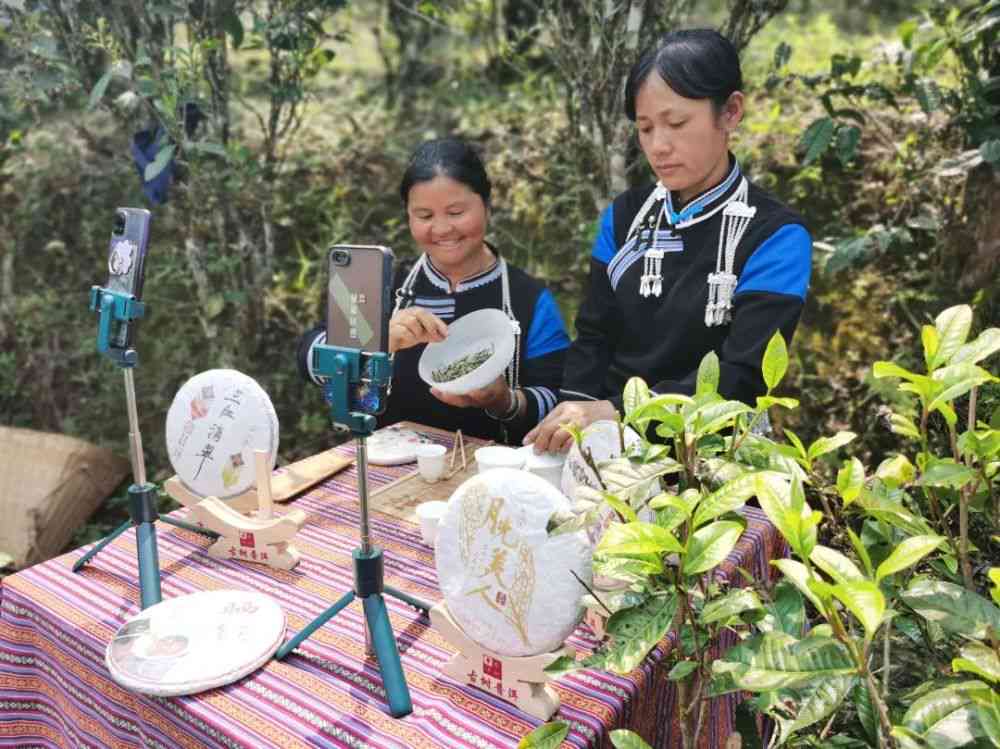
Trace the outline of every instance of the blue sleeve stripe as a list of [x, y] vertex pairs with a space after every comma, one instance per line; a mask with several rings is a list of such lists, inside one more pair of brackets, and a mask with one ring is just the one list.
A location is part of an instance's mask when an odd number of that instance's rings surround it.
[[735, 293], [758, 292], [767, 292], [794, 295], [804, 299], [808, 289], [812, 266], [811, 257], [812, 239], [805, 227], [800, 224], [788, 224], [779, 228], [756, 249], [743, 268]]
[[525, 358], [530, 359], [538, 357], [567, 348], [571, 343], [563, 322], [558, 305], [553, 295], [548, 289], [544, 289], [536, 301], [532, 322], [527, 337], [525, 348]]
[[600, 221], [597, 235], [595, 238], [592, 250], [592, 257], [597, 260], [607, 265], [617, 252], [614, 235], [613, 202], [605, 210], [602, 214]]
[[530, 394], [536, 403], [537, 414], [539, 419], [543, 418], [547, 413], [553, 409], [556, 403], [556, 397], [552, 390], [546, 387], [537, 386], [523, 388], [525, 392]]

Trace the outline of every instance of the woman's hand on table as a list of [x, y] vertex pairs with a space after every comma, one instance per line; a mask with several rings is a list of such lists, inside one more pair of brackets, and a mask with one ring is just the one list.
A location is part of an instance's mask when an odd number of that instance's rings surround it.
[[[501, 375], [487, 386], [464, 394], [449, 394], [432, 387], [431, 392], [436, 398], [449, 405], [457, 407], [473, 407], [485, 409], [496, 415], [507, 413], [511, 407], [511, 390], [508, 385], [505, 378]], [[515, 391], [514, 398], [519, 397]]]
[[571, 424], [580, 430], [596, 421], [615, 418], [617, 412], [611, 401], [603, 400], [601, 401], [569, 401], [561, 403], [546, 416], [544, 420], [528, 433], [523, 440], [523, 444], [533, 444], [536, 453], [547, 452], [565, 452], [572, 443], [572, 435], [561, 426]]
[[389, 340], [388, 351], [392, 353], [412, 347], [422, 343], [440, 342], [446, 339], [448, 329], [446, 324], [434, 314], [420, 307], [411, 307], [397, 311], [391, 318], [389, 324]]

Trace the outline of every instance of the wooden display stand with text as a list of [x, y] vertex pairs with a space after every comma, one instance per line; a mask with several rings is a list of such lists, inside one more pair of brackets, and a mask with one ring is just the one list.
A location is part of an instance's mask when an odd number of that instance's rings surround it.
[[547, 653], [523, 657], [500, 655], [487, 650], [467, 636], [450, 614], [445, 604], [441, 603], [430, 609], [430, 617], [433, 627], [458, 651], [443, 667], [444, 673], [459, 682], [473, 686], [495, 695], [526, 713], [545, 722], [560, 708], [560, 697], [548, 683], [552, 678], [543, 670], [558, 658], [573, 655], [573, 651], [566, 647]]
[[228, 503], [213, 497], [202, 499], [192, 506], [192, 518], [200, 525], [221, 535], [208, 550], [210, 557], [222, 559], [235, 559], [263, 564], [277, 569], [290, 570], [298, 564], [300, 555], [291, 542], [306, 521], [306, 514], [300, 510], [293, 510], [281, 517], [274, 517], [271, 490], [271, 475], [268, 451], [255, 451], [257, 512], [252, 516], [244, 515]]

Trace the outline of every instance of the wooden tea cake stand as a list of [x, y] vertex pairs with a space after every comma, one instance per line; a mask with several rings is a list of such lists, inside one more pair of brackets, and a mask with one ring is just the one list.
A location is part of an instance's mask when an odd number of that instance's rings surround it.
[[495, 695], [526, 713], [543, 721], [548, 720], [560, 708], [560, 697], [548, 683], [552, 678], [543, 670], [558, 658], [573, 655], [573, 651], [566, 647], [547, 653], [523, 657], [500, 655], [487, 650], [467, 636], [451, 615], [444, 603], [431, 607], [430, 616], [433, 627], [459, 651], [443, 667], [444, 673], [459, 682], [473, 686]]

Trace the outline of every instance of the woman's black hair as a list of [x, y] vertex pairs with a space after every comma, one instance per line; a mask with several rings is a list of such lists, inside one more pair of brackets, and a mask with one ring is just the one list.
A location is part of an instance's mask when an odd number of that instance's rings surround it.
[[636, 120], [636, 99], [639, 89], [654, 70], [672, 90], [683, 97], [693, 99], [711, 99], [716, 113], [720, 112], [732, 93], [742, 89], [743, 83], [738, 53], [729, 39], [713, 29], [690, 29], [668, 33], [644, 53], [631, 69], [625, 87], [625, 114], [631, 122]]
[[400, 193], [404, 206], [408, 204], [409, 193], [414, 185], [431, 180], [438, 176], [446, 176], [466, 186], [481, 197], [486, 207], [490, 206], [492, 186], [482, 161], [473, 147], [463, 140], [451, 137], [428, 141], [420, 145], [413, 153], [401, 180]]

